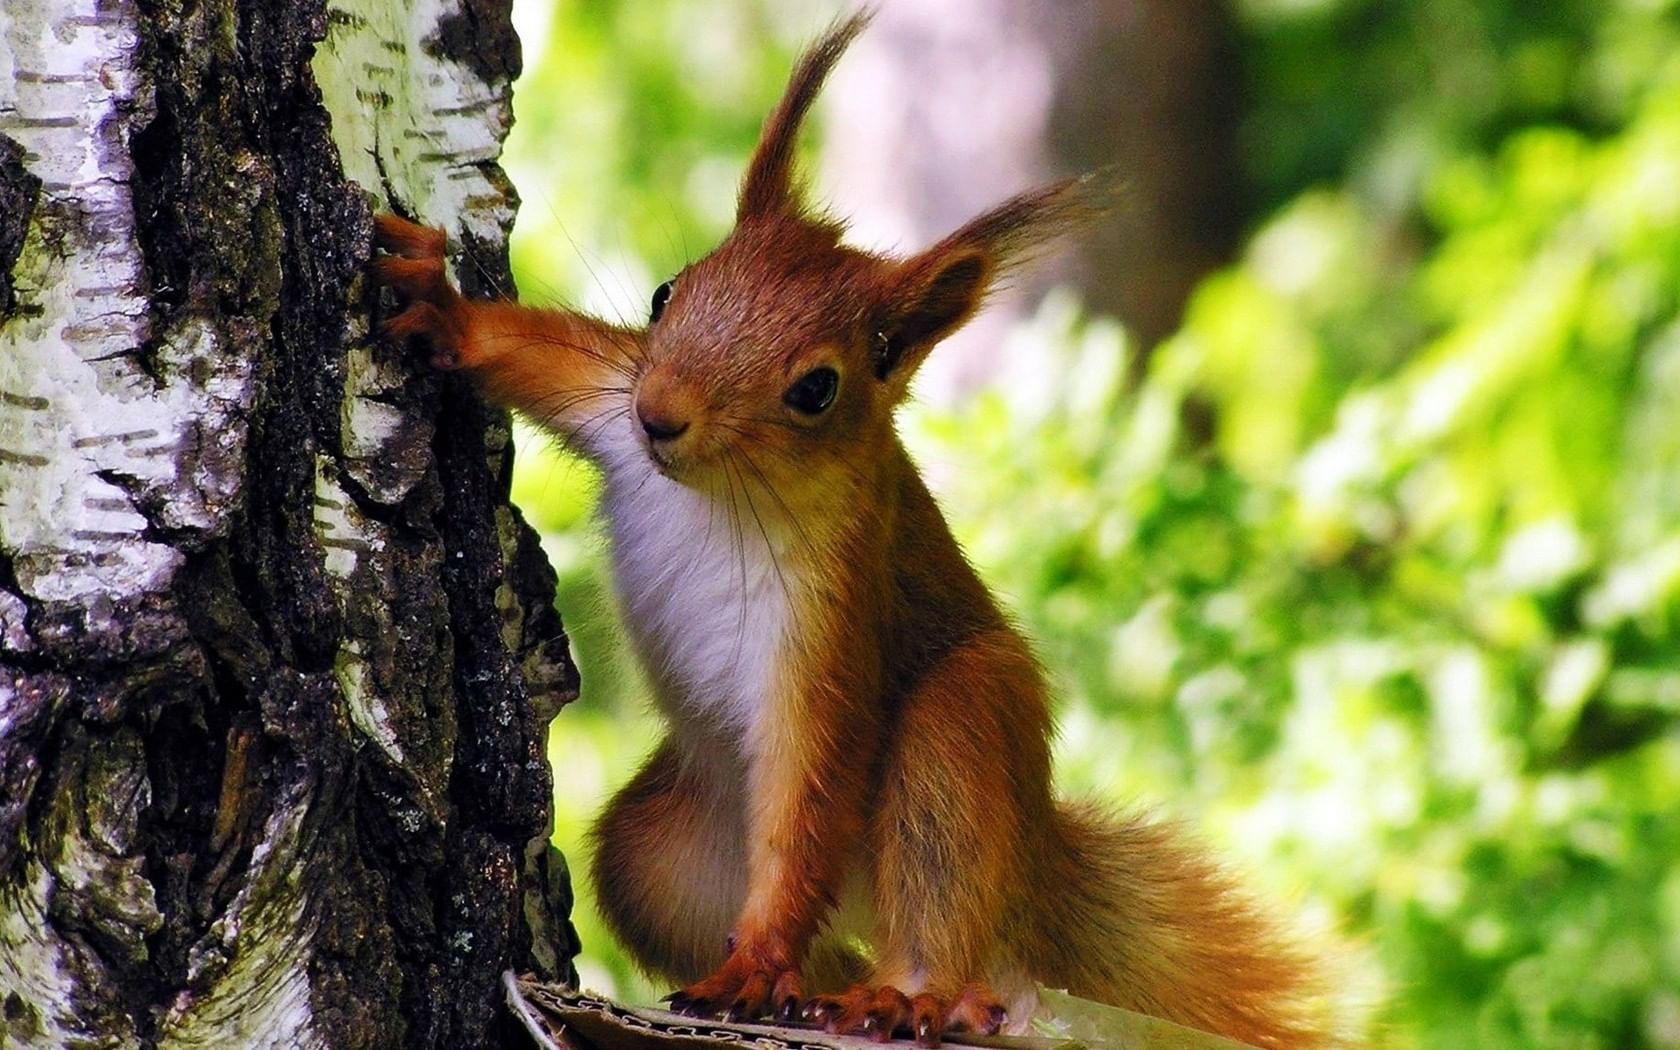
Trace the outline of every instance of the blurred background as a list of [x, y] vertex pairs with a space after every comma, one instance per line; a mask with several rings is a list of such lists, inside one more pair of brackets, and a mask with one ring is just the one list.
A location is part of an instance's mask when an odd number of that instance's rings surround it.
[[[1383, 1018], [1394, 1044], [1427, 1047], [1680, 1047], [1680, 4], [1660, 0], [884, 0], [878, 22], [843, 63], [803, 148], [813, 196], [852, 220], [857, 242], [911, 250], [1037, 179], [1112, 164], [1127, 186], [1118, 214], [1025, 277], [973, 330], [939, 354], [902, 426], [972, 557], [1036, 640], [1060, 697], [1059, 778], [1063, 791], [1149, 805], [1184, 818], [1271, 893], [1362, 941], [1390, 992]], [[653, 286], [711, 247], [729, 227], [739, 172], [798, 46], [846, 8], [818, 0], [515, 0], [527, 57], [506, 162], [525, 201], [514, 247], [522, 293], [641, 321]], [[574, 862], [586, 984], [637, 1001], [663, 993], [634, 974], [598, 920], [584, 873], [583, 828], [649, 749], [657, 729], [618, 637], [592, 508], [596, 479], [525, 432], [515, 494], [547, 539], [586, 688], [552, 733], [560, 846]]]

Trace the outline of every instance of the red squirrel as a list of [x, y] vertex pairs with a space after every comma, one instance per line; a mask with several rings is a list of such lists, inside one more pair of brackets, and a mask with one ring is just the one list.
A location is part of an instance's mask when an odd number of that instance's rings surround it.
[[736, 228], [718, 248], [657, 289], [646, 326], [613, 325], [569, 310], [464, 300], [445, 276], [445, 234], [385, 214], [377, 219], [375, 276], [408, 304], [383, 326], [390, 339], [427, 344], [434, 367], [465, 371], [491, 401], [518, 410], [599, 466], [616, 582], [629, 633], [671, 731], [594, 825], [593, 877], [609, 924], [641, 966], [684, 986], [669, 1001], [688, 1015], [816, 1020], [831, 1031], [938, 1044], [943, 1033], [1024, 1026], [1041, 984], [1270, 1048], [1335, 1044], [1321, 964], [1244, 895], [1211, 860], [1164, 825], [1057, 800], [1051, 786], [1051, 712], [1043, 675], [1028, 645], [970, 566], [894, 430], [894, 412], [931, 349], [975, 314], [990, 287], [1033, 248], [1100, 209], [1100, 180], [1071, 179], [1018, 195], [907, 259], [847, 247], [840, 222], [801, 206], [789, 179], [795, 136], [829, 70], [868, 20], [863, 14], [839, 23], [799, 58], [784, 96], [767, 120], [739, 194]]

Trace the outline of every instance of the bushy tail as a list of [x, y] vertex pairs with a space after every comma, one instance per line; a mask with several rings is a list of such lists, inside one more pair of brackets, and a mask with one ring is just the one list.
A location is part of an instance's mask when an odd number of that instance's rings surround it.
[[1046, 986], [1064, 986], [1072, 993], [1267, 1048], [1329, 1047], [1347, 1045], [1331, 1006], [1331, 962], [1307, 948], [1253, 902], [1220, 867], [1168, 825], [1141, 818], [1117, 819], [1096, 807], [1060, 804], [1056, 807], [1044, 874], [1048, 877], [1037, 896], [1039, 941], [1029, 964]]

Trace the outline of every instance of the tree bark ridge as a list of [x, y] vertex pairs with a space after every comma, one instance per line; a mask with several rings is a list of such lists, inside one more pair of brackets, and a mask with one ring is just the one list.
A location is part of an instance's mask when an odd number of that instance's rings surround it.
[[0, 566], [0, 1041], [25, 1046], [358, 1046], [484, 1044], [497, 1029], [498, 974], [508, 966], [569, 978], [575, 948], [563, 862], [550, 847], [546, 725], [577, 687], [537, 538], [507, 503], [510, 448], [506, 417], [370, 339], [362, 270], [379, 196], [462, 232], [467, 287], [511, 289], [504, 244], [515, 201], [495, 163], [518, 59], [504, 4], [431, 0], [406, 9], [372, 0], [15, 0], [1, 17], [13, 75], [0, 86]]

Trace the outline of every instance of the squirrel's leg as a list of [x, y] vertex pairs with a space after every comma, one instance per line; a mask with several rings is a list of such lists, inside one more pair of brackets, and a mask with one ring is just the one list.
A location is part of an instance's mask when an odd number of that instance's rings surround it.
[[624, 789], [619, 790], [591, 829], [594, 846], [592, 874], [601, 908], [611, 927], [641, 967], [675, 981], [692, 981], [716, 968], [725, 959], [727, 939], [745, 895], [746, 861], [741, 799], [725, 778], [709, 776], [705, 767], [686, 761], [675, 745], [667, 738]]
[[893, 739], [889, 740], [878, 809], [871, 830], [876, 899], [876, 969], [868, 981], [837, 997], [813, 999], [805, 1014], [835, 1032], [878, 1036], [905, 1030], [923, 1046], [937, 1045], [943, 1031], [997, 1032], [1007, 1019], [1006, 1007], [989, 981], [1016, 970], [1007, 933], [1024, 903], [1009, 890], [1026, 885], [1027, 843], [1034, 808], [1048, 806], [1047, 711], [1037, 670], [1019, 639], [1001, 631], [966, 642], [931, 669], [905, 702]]
[[469, 302], [449, 282], [445, 268], [445, 232], [417, 225], [388, 214], [375, 216], [375, 245], [385, 251], [369, 264], [374, 280], [394, 289], [407, 305], [381, 329], [388, 339], [425, 343], [435, 368], [463, 370], [474, 377], [487, 397], [501, 406], [514, 408], [587, 452], [593, 451], [601, 430], [630, 410], [633, 381], [643, 356], [641, 332], [608, 324], [572, 311], [530, 308], [509, 301]]
[[820, 695], [791, 694], [775, 698], [744, 741], [746, 765], [747, 892], [735, 926], [731, 952], [714, 974], [671, 995], [672, 1009], [697, 1016], [756, 1017], [771, 1011], [781, 1019], [793, 1019], [804, 995], [800, 967], [809, 946], [838, 898], [848, 862], [856, 859], [865, 824], [864, 816], [876, 724], [861, 699], [874, 695], [873, 683], [851, 677], [866, 672], [837, 648], [830, 654], [806, 654], [809, 661], [793, 678], [821, 691]]

